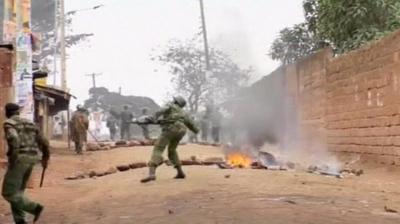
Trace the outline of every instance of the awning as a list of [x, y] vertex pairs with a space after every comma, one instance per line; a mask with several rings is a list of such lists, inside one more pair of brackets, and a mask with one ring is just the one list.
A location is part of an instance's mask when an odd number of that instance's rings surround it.
[[68, 110], [69, 108], [69, 103], [71, 98], [77, 98], [69, 93], [57, 88], [48, 86], [44, 86], [36, 84], [35, 83], [34, 88], [35, 100], [41, 100], [48, 99], [49, 105], [49, 115], [53, 116], [57, 114], [58, 112]]

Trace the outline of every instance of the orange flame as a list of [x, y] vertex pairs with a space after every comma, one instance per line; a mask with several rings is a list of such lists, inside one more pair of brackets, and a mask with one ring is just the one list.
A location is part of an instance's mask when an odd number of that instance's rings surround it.
[[251, 158], [243, 154], [239, 153], [233, 153], [228, 155], [227, 156], [227, 163], [232, 166], [235, 167], [247, 168], [251, 166], [252, 161]]

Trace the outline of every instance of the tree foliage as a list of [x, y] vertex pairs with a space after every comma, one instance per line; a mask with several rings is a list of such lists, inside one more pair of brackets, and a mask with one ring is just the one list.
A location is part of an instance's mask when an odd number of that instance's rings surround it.
[[[41, 60], [53, 55], [56, 48], [57, 50], [56, 52], [58, 56], [60, 53], [60, 41], [54, 46], [54, 39], [56, 22], [55, 17], [55, 4], [56, 0], [33, 0], [32, 3], [32, 19], [31, 23], [32, 27], [32, 32], [41, 34], [41, 50], [37, 60]], [[81, 34], [70, 34], [66, 36], [65, 41], [67, 48], [78, 44], [83, 41], [88, 40], [86, 39], [94, 34], [83, 33]], [[72, 19], [72, 14], [66, 13], [65, 21], [65, 25], [68, 31], [72, 31], [71, 27]]]
[[[57, 50], [57, 54], [60, 54], [60, 50], [59, 43], [55, 46], [54, 43], [55, 27], [56, 23], [55, 16], [55, 4], [56, 0], [33, 0], [31, 7], [31, 28], [34, 33], [40, 34], [41, 38], [41, 49], [37, 59], [40, 60], [44, 59], [49, 56], [52, 56], [56, 46]], [[82, 34], [71, 34], [66, 36], [66, 47], [70, 47], [78, 44], [83, 41], [88, 40], [86, 39], [94, 34], [90, 34], [84, 33]], [[71, 26], [73, 13], [66, 13], [67, 16], [65, 20], [65, 24], [68, 30], [68, 31], [72, 31]], [[2, 20], [4, 9], [4, 4], [0, 3], [0, 17]], [[1, 31], [0, 35], [3, 36]]]
[[305, 23], [298, 24], [291, 28], [286, 28], [282, 30], [270, 49], [269, 55], [275, 60], [279, 60], [284, 64], [290, 63], [300, 58], [308, 55], [326, 46], [331, 46], [335, 53], [340, 54], [357, 48], [370, 41], [378, 39], [399, 28], [400, 28], [400, 1], [396, 0], [348, 0], [344, 1], [330, 0], [303, 0], [303, 6], [305, 18]]
[[275, 60], [280, 60], [284, 64], [288, 64], [293, 62], [306, 55], [313, 53], [317, 48], [317, 46], [313, 33], [308, 30], [306, 23], [302, 23], [290, 28], [286, 28], [280, 31], [279, 37], [273, 43], [271, 47], [269, 55]]
[[212, 48], [210, 50], [210, 71], [206, 71], [205, 64], [205, 55], [202, 47], [196, 44], [196, 40], [194, 39], [184, 42], [177, 40], [171, 41], [167, 47], [158, 55], [152, 58], [168, 66], [170, 71], [174, 75], [172, 80], [175, 85], [176, 93], [185, 97], [188, 101], [189, 110], [192, 112], [198, 112], [200, 106], [212, 103], [219, 103], [235, 95], [239, 88], [245, 84], [252, 70], [251, 68], [245, 69], [241, 69], [237, 64], [233, 62], [231, 58], [222, 51]]

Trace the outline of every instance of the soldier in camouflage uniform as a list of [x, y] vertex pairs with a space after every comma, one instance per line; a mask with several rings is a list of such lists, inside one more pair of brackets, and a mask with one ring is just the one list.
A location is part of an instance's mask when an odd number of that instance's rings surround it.
[[191, 118], [182, 110], [186, 103], [185, 99], [181, 97], [174, 97], [173, 102], [168, 104], [163, 108], [155, 114], [155, 119], [160, 123], [162, 130], [161, 134], [157, 140], [154, 147], [151, 159], [149, 163], [149, 176], [141, 180], [142, 184], [156, 179], [155, 172], [157, 167], [163, 163], [163, 158], [162, 153], [168, 145], [168, 157], [171, 162], [177, 170], [176, 179], [182, 179], [186, 177], [182, 169], [180, 160], [178, 154], [176, 150], [179, 143], [186, 133], [186, 129], [189, 128], [193, 133], [198, 133], [199, 131]]
[[77, 111], [75, 111], [71, 119], [71, 137], [75, 144], [75, 150], [77, 154], [82, 154], [83, 146], [85, 145], [83, 144], [87, 142], [87, 131], [89, 127], [89, 122], [87, 112], [82, 106], [78, 105], [77, 107]]
[[[48, 141], [41, 135], [39, 130], [33, 123], [28, 120], [24, 119], [19, 116], [19, 106], [9, 102], [5, 107], [7, 120], [3, 123], [6, 138], [8, 145], [8, 150], [7, 154], [8, 158], [8, 167], [3, 181], [2, 192], [2, 196], [10, 203], [13, 216], [15, 223], [20, 224], [26, 224], [25, 215], [26, 212], [34, 215], [34, 222], [37, 221], [44, 208], [41, 204], [29, 200], [24, 194], [27, 182], [35, 164], [41, 160], [43, 168], [46, 168], [50, 157]], [[42, 158], [38, 155], [42, 152]]]
[[120, 134], [121, 140], [130, 140], [131, 136], [130, 130], [131, 122], [133, 118], [133, 114], [128, 110], [130, 108], [126, 105], [125, 105], [123, 110], [120, 115], [121, 122], [120, 129]]
[[110, 134], [110, 138], [113, 142], [115, 139], [115, 138], [117, 131], [117, 119], [111, 114], [109, 114], [108, 118], [107, 116], [106, 126], [108, 127]]
[[[150, 140], [150, 136], [149, 125], [147, 124], [141, 124], [138, 126], [140, 126], [142, 130], [143, 136], [146, 140]], [[148, 108], [144, 107], [146, 108], [142, 108], [142, 116], [147, 116], [148, 112]]]
[[214, 143], [218, 143], [220, 142], [221, 130], [221, 125], [223, 117], [223, 116], [220, 111], [220, 109], [221, 108], [217, 107], [213, 110], [211, 117], [211, 132]]

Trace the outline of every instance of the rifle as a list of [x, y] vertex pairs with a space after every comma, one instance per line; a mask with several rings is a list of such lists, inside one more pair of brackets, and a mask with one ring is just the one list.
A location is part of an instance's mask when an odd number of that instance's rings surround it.
[[161, 121], [159, 120], [154, 119], [152, 116], [142, 116], [136, 119], [137, 118], [135, 118], [130, 121], [131, 124], [144, 125], [157, 125], [161, 123]]
[[43, 185], [45, 174], [45, 170], [46, 172], [47, 167], [43, 167], [41, 176], [40, 187], [40, 189]]

